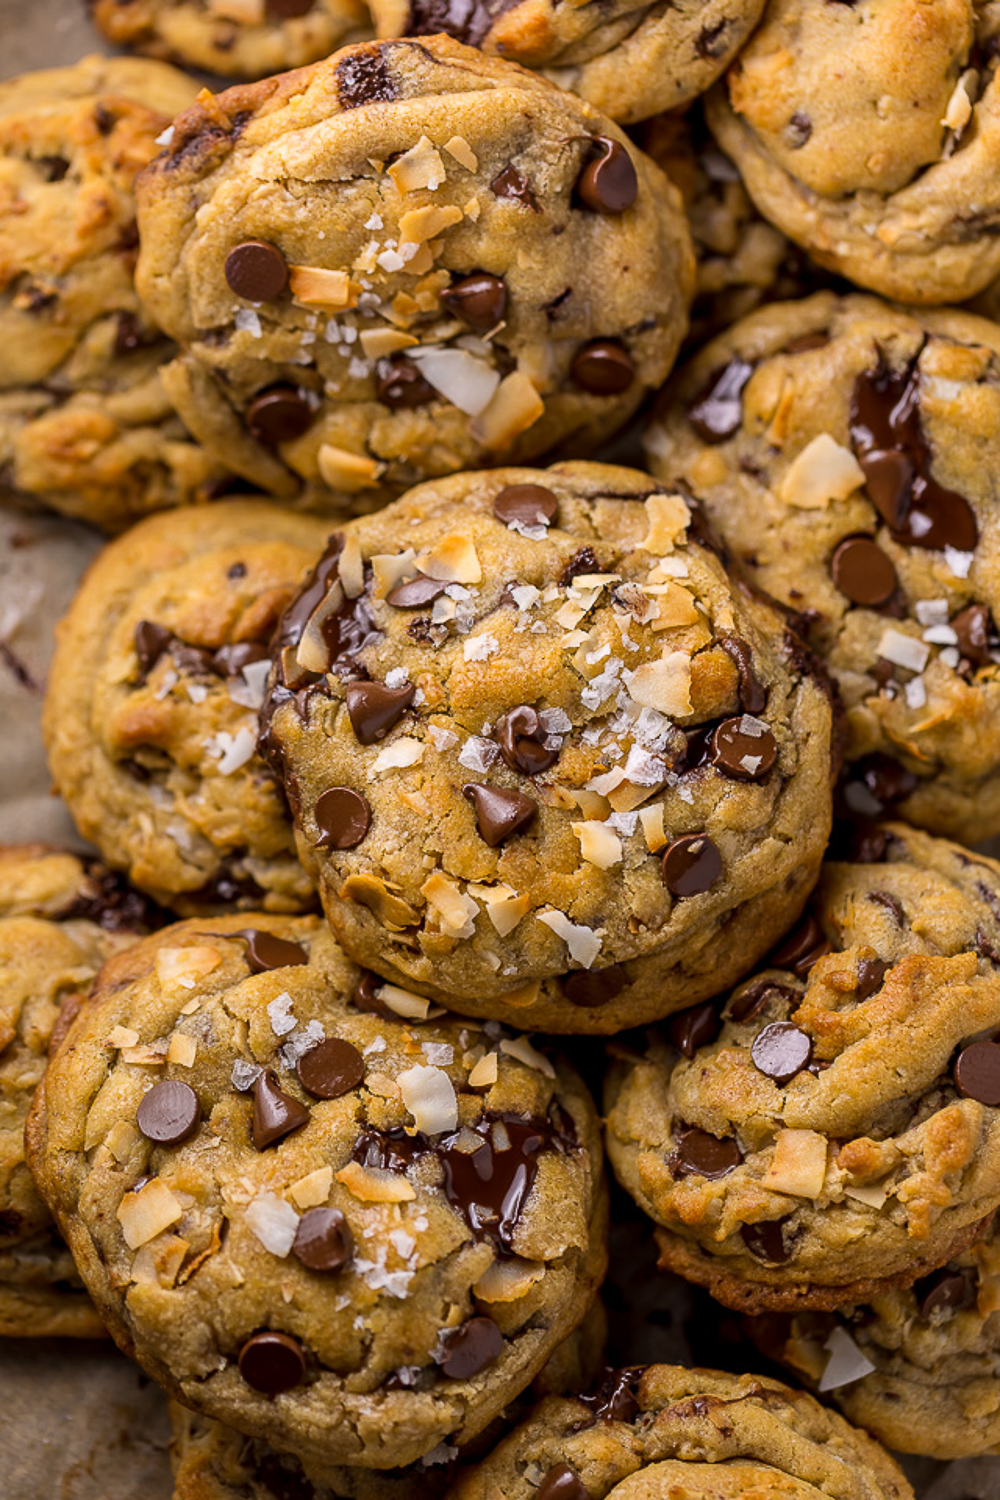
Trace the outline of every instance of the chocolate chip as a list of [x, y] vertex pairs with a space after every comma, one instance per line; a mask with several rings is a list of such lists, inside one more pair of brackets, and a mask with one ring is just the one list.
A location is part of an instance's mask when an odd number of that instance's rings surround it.
[[975, 1297], [975, 1290], [971, 1277], [946, 1267], [913, 1284], [920, 1317], [927, 1321], [935, 1311], [958, 1311], [972, 1304]]
[[777, 758], [777, 745], [771, 730], [762, 726], [759, 732], [747, 733], [742, 716], [724, 720], [715, 730], [711, 740], [711, 761], [720, 772], [733, 779], [754, 782], [763, 781], [773, 769]]
[[494, 196], [499, 199], [512, 199], [523, 203], [534, 212], [540, 212], [538, 201], [527, 181], [518, 169], [511, 164], [504, 169], [491, 181], [490, 188]]
[[704, 832], [679, 837], [669, 844], [662, 857], [662, 875], [668, 889], [678, 898], [691, 897], [708, 891], [721, 874], [722, 866], [721, 855], [713, 842]]
[[905, 911], [900, 900], [889, 892], [881, 891], [869, 891], [867, 897], [868, 901], [874, 904], [879, 905], [889, 912], [895, 925], [902, 928], [906, 925]]
[[555, 519], [558, 508], [558, 498], [549, 490], [541, 486], [532, 484], [518, 484], [504, 487], [494, 501], [494, 516], [505, 524], [517, 523], [526, 526], [548, 526]]
[[271, 1331], [254, 1334], [243, 1346], [239, 1355], [239, 1371], [245, 1382], [254, 1389], [266, 1395], [276, 1395], [295, 1387], [303, 1381], [306, 1367], [304, 1352], [299, 1342], [290, 1335]]
[[470, 1380], [495, 1361], [503, 1351], [504, 1339], [498, 1327], [491, 1318], [479, 1316], [471, 1319], [459, 1327], [445, 1331], [441, 1338], [442, 1351], [437, 1361], [446, 1376], [460, 1380]]
[[176, 1145], [188, 1139], [197, 1128], [201, 1118], [201, 1109], [197, 1094], [188, 1084], [175, 1080], [165, 1080], [156, 1084], [143, 1095], [137, 1110], [137, 1123], [142, 1134], [149, 1140], [159, 1144]]
[[306, 15], [313, 9], [314, 0], [265, 0], [265, 14], [268, 19], [274, 21], [281, 21], [300, 17]]
[[378, 682], [349, 683], [345, 692], [347, 708], [356, 739], [362, 745], [368, 746], [378, 742], [400, 721], [415, 695], [415, 686], [411, 683], [392, 688]]
[[675, 1178], [692, 1175], [701, 1176], [709, 1180], [716, 1180], [727, 1175], [742, 1163], [742, 1155], [736, 1141], [730, 1138], [718, 1138], [697, 1128], [689, 1127], [678, 1132], [676, 1147], [669, 1160], [670, 1169]]
[[288, 266], [280, 250], [270, 243], [259, 240], [251, 240], [238, 245], [228, 255], [225, 264], [225, 278], [231, 290], [240, 297], [256, 304], [276, 300], [286, 289], [288, 282]]
[[246, 944], [246, 957], [251, 973], [256, 974], [282, 968], [307, 964], [309, 960], [307, 952], [298, 944], [267, 931], [258, 929], [245, 929], [222, 936], [243, 939]]
[[875, 824], [864, 822], [858, 822], [850, 827], [848, 842], [848, 857], [851, 862], [862, 864], [877, 864], [885, 861], [889, 845], [889, 838], [885, 830]]
[[627, 985], [627, 974], [621, 966], [613, 965], [602, 969], [575, 971], [563, 977], [561, 984], [566, 999], [580, 1008], [595, 1008], [611, 1002]]
[[585, 547], [578, 550], [564, 567], [558, 581], [564, 587], [568, 586], [579, 576], [602, 571], [599, 561], [592, 548]]
[[845, 789], [845, 799], [852, 812], [871, 817], [880, 817], [911, 795], [918, 785], [917, 777], [896, 760], [881, 752], [874, 752], [850, 766], [850, 778]]
[[717, 1037], [721, 1028], [721, 1018], [713, 1002], [707, 1001], [671, 1016], [667, 1024], [667, 1034], [671, 1042], [686, 1058], [691, 1059], [700, 1047], [710, 1045]]
[[308, 1108], [284, 1092], [279, 1086], [276, 1073], [270, 1068], [258, 1075], [253, 1090], [252, 1137], [254, 1148], [261, 1151], [307, 1123], [310, 1117]]
[[855, 994], [858, 1001], [862, 1003], [882, 988], [885, 975], [893, 965], [880, 959], [863, 959], [858, 962], [857, 982]]
[[778, 1265], [786, 1263], [790, 1258], [791, 1251], [786, 1244], [783, 1229], [790, 1219], [788, 1217], [778, 1220], [765, 1220], [752, 1224], [744, 1224], [740, 1229], [741, 1237], [749, 1252], [757, 1259], [763, 1262]]
[[413, 409], [430, 404], [437, 399], [437, 393], [425, 379], [413, 362], [401, 356], [396, 356], [379, 363], [376, 382], [378, 398], [381, 403], [392, 410]]
[[538, 803], [521, 793], [478, 783], [468, 783], [462, 787], [462, 795], [474, 805], [479, 835], [490, 848], [497, 847], [509, 838], [524, 831], [536, 818]]
[[169, 647], [173, 638], [172, 632], [165, 627], [143, 619], [136, 627], [134, 634], [134, 646], [143, 676], [147, 676]]
[[[606, 1368], [603, 1376], [593, 1393], [577, 1395], [576, 1399], [591, 1411], [595, 1420], [633, 1423], [641, 1411], [635, 1393], [646, 1367], [635, 1366], [620, 1368]], [[579, 1431], [579, 1427], [574, 1426], [570, 1431]]]
[[497, 720], [494, 735], [504, 761], [511, 770], [527, 776], [535, 776], [550, 768], [558, 759], [559, 751], [547, 749], [545, 745], [547, 734], [536, 710], [527, 705], [520, 705], [505, 713]]
[[958, 645], [962, 656], [971, 663], [980, 666], [990, 665], [993, 651], [997, 650], [998, 640], [989, 609], [983, 604], [972, 604], [951, 618], [951, 625], [958, 638]]
[[363, 49], [351, 50], [336, 67], [338, 99], [343, 109], [356, 108], [368, 103], [389, 102], [397, 98], [397, 91], [380, 44], [374, 43]]
[[601, 396], [618, 395], [627, 390], [633, 383], [636, 374], [633, 362], [627, 350], [619, 343], [613, 340], [595, 340], [581, 346], [573, 357], [570, 369], [571, 378], [578, 387], [589, 393]]
[[351, 1003], [358, 1009], [366, 1013], [377, 1015], [383, 1019], [395, 1022], [400, 1019], [398, 1013], [394, 1011], [379, 998], [386, 981], [372, 972], [366, 971], [362, 975], [351, 997]]
[[367, 834], [371, 823], [371, 809], [364, 796], [347, 787], [333, 787], [324, 792], [317, 801], [314, 816], [320, 835], [313, 847], [349, 850], [361, 843]]
[[362, 1054], [349, 1042], [339, 1037], [326, 1037], [298, 1058], [296, 1069], [299, 1080], [305, 1090], [314, 1097], [326, 1100], [337, 1098], [355, 1089], [365, 1077], [365, 1066]]
[[812, 1042], [808, 1035], [790, 1022], [780, 1021], [765, 1026], [756, 1037], [751, 1048], [752, 1060], [759, 1071], [780, 1085], [786, 1084], [809, 1064], [812, 1054]]
[[595, 137], [593, 144], [594, 154], [581, 173], [576, 185], [576, 191], [585, 206], [597, 212], [608, 214], [620, 214], [633, 205], [638, 192], [638, 180], [630, 154], [621, 144], [607, 137]]
[[273, 447], [299, 439], [312, 426], [316, 413], [302, 390], [290, 385], [275, 385], [259, 393], [252, 401], [246, 412], [246, 424], [252, 435], [265, 445]]
[[354, 1248], [353, 1236], [343, 1213], [334, 1208], [318, 1207], [305, 1212], [299, 1221], [291, 1251], [303, 1265], [312, 1271], [334, 1273], [339, 1271], [352, 1259]]
[[268, 659], [268, 651], [259, 642], [237, 642], [225, 645], [217, 649], [211, 657], [211, 668], [219, 675], [226, 678], [239, 676], [248, 665]]
[[446, 583], [421, 575], [413, 579], [395, 586], [386, 596], [386, 602], [396, 608], [409, 609], [422, 607], [436, 599], [445, 592]]
[[581, 1480], [577, 1471], [567, 1464], [561, 1463], [548, 1470], [535, 1493], [534, 1500], [590, 1500], [590, 1493]]
[[796, 111], [791, 116], [785, 131], [785, 138], [790, 149], [800, 149], [806, 145], [812, 134], [813, 126], [810, 117], [802, 111]]
[[841, 542], [832, 556], [830, 567], [833, 580], [839, 590], [854, 604], [876, 608], [891, 598], [897, 588], [897, 575], [891, 559], [871, 538], [856, 535]]
[[440, 300], [448, 310], [476, 333], [485, 334], [494, 329], [504, 319], [507, 302], [507, 288], [502, 278], [488, 273], [474, 273], [451, 284], [441, 295]]
[[790, 971], [804, 979], [819, 958], [832, 951], [832, 945], [826, 938], [817, 918], [811, 913], [805, 916], [786, 938], [773, 949], [768, 957], [768, 966]]
[[767, 703], [767, 692], [756, 672], [752, 650], [748, 642], [737, 636], [725, 636], [718, 642], [737, 667], [739, 678], [739, 703], [744, 712], [757, 716], [765, 710]]
[[693, 400], [688, 409], [688, 421], [698, 435], [707, 443], [714, 444], [723, 442], [737, 431], [742, 421], [742, 393], [753, 372], [753, 366], [737, 357], [725, 366], [712, 372], [706, 384]]
[[767, 979], [759, 979], [746, 984], [729, 1004], [726, 1013], [729, 1019], [737, 1023], [742, 1023], [755, 1018], [772, 1001], [788, 1005], [799, 1000], [798, 994], [793, 990]]
[[992, 1041], [976, 1041], [963, 1048], [956, 1059], [953, 1072], [955, 1084], [960, 1094], [989, 1107], [1000, 1107], [1000, 1045]]

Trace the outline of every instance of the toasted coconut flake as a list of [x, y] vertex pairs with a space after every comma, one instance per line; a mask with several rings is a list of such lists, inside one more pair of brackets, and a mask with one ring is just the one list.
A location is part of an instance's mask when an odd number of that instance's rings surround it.
[[512, 1057], [545, 1076], [554, 1079], [556, 1075], [552, 1063], [532, 1045], [528, 1038], [522, 1035], [512, 1039], [505, 1039], [500, 1042], [500, 1051]]
[[188, 1068], [193, 1067], [197, 1054], [197, 1040], [192, 1036], [176, 1031], [171, 1037], [166, 1056], [167, 1062]]
[[622, 848], [620, 838], [614, 829], [603, 822], [589, 821], [571, 823], [572, 831], [579, 840], [583, 860], [603, 870], [609, 869], [622, 860]]
[[539, 980], [532, 980], [525, 983], [513, 990], [505, 993], [503, 998], [505, 1006], [515, 1009], [527, 1009], [537, 1003], [540, 993], [541, 985]]
[[845, 1196], [860, 1202], [868, 1207], [879, 1209], [883, 1207], [888, 1196], [888, 1184], [875, 1184], [869, 1185], [851, 1184], [845, 1186], [844, 1191]]
[[679, 583], [672, 581], [656, 586], [657, 594], [654, 600], [655, 608], [655, 617], [652, 621], [652, 628], [654, 632], [675, 628], [685, 627], [697, 623], [699, 616], [694, 599], [689, 590]]
[[543, 1263], [514, 1258], [494, 1261], [473, 1288], [473, 1295], [480, 1301], [488, 1304], [515, 1302], [526, 1296], [533, 1286], [545, 1276], [546, 1268]]
[[457, 1099], [452, 1081], [443, 1069], [432, 1066], [417, 1065], [398, 1074], [397, 1080], [405, 1106], [412, 1114], [418, 1130], [430, 1135], [456, 1130], [458, 1122]]
[[535, 384], [524, 370], [516, 369], [500, 381], [485, 408], [476, 416], [471, 428], [472, 436], [487, 449], [496, 450], [508, 447], [516, 437], [529, 428], [542, 417], [545, 411], [545, 404]]
[[386, 882], [372, 875], [352, 875], [345, 880], [338, 892], [339, 898], [353, 901], [368, 908], [380, 923], [390, 931], [401, 931], [418, 923], [419, 915], [410, 905], [388, 888]]
[[461, 534], [448, 534], [440, 539], [430, 548], [421, 553], [416, 560], [416, 570], [437, 581], [465, 584], [479, 584], [482, 580], [482, 570], [477, 551], [471, 539]]
[[416, 554], [411, 547], [398, 554], [377, 554], [371, 558], [374, 586], [373, 591], [376, 598], [383, 598], [399, 583], [410, 579], [417, 574]]
[[161, 948], [157, 950], [155, 964], [157, 981], [163, 989], [193, 988], [198, 979], [211, 972], [221, 964], [221, 956], [216, 949], [206, 946], [190, 946], [182, 948]]
[[430, 1001], [425, 998], [396, 985], [386, 983], [377, 992], [379, 1000], [403, 1019], [423, 1021], [428, 1019], [432, 1007]]
[[183, 1210], [181, 1202], [161, 1179], [153, 1178], [137, 1191], [124, 1194], [118, 1208], [117, 1215], [127, 1246], [135, 1251], [182, 1218]]
[[400, 246], [408, 244], [422, 245], [436, 237], [450, 227], [460, 223], [463, 217], [462, 210], [454, 205], [435, 205], [424, 206], [404, 212], [399, 218], [400, 236]]
[[464, 136], [455, 135], [445, 144], [443, 149], [451, 155], [461, 165], [471, 172], [477, 172], [480, 161]]
[[827, 1162], [827, 1141], [821, 1134], [807, 1129], [782, 1129], [777, 1132], [773, 1157], [762, 1184], [771, 1190], [812, 1199], [818, 1198], [822, 1192]]
[[122, 1164], [127, 1161], [133, 1148], [139, 1140], [139, 1133], [133, 1125], [126, 1121], [120, 1119], [111, 1128], [105, 1140], [105, 1144], [118, 1162]]
[[119, 1025], [115, 1025], [105, 1039], [105, 1045], [110, 1048], [119, 1050], [135, 1047], [139, 1041], [139, 1033], [132, 1028]]
[[290, 1185], [288, 1189], [289, 1195], [297, 1207], [302, 1211], [325, 1204], [328, 1200], [333, 1180], [333, 1169], [329, 1166], [323, 1166], [306, 1175]]
[[323, 482], [331, 488], [351, 493], [374, 487], [385, 472], [387, 465], [364, 454], [358, 454], [327, 443], [318, 448], [317, 462]]
[[337, 1179], [358, 1201], [372, 1203], [399, 1203], [413, 1200], [416, 1196], [415, 1189], [404, 1176], [377, 1168], [365, 1168], [360, 1163], [351, 1161], [335, 1175]]
[[668, 840], [664, 827], [664, 806], [661, 802], [639, 810], [638, 816], [649, 853], [656, 853], [665, 846]]
[[601, 951], [601, 940], [597, 932], [586, 926], [572, 923], [566, 915], [558, 910], [551, 909], [538, 914], [538, 920], [545, 924], [560, 938], [565, 942], [572, 960], [586, 968], [591, 967]]
[[387, 357], [392, 354], [417, 345], [419, 341], [414, 336], [390, 327], [377, 327], [360, 331], [359, 338], [365, 357], [372, 361]]
[[690, 512], [687, 504], [681, 496], [674, 494], [653, 494], [646, 499], [645, 504], [648, 527], [646, 535], [640, 546], [644, 550], [657, 555], [664, 555], [672, 551], [679, 541], [683, 539], [690, 522]]
[[426, 135], [422, 135], [415, 145], [387, 168], [387, 174], [393, 181], [398, 191], [403, 194], [423, 189], [435, 190], [446, 180], [446, 170], [439, 152]]
[[435, 871], [423, 884], [420, 892], [437, 914], [442, 926], [457, 937], [468, 938], [474, 934], [474, 923], [480, 909], [477, 902], [469, 896], [462, 893], [457, 883], [439, 871]]
[[289, 269], [289, 286], [294, 298], [303, 305], [342, 310], [356, 306], [361, 287], [351, 279], [347, 271], [338, 269], [329, 269], [292, 265]]
[[691, 714], [693, 710], [690, 694], [691, 688], [691, 659], [685, 652], [676, 651], [664, 654], [659, 660], [640, 664], [627, 678], [628, 691], [633, 701], [645, 707], [651, 707], [671, 717], [684, 717]]
[[482, 1057], [470, 1071], [467, 1082], [469, 1086], [475, 1088], [491, 1086], [497, 1082], [498, 1076], [498, 1060], [496, 1052], [489, 1052]]
[[406, 768], [420, 763], [423, 758], [424, 748], [421, 742], [411, 737], [402, 736], [379, 750], [372, 765], [370, 774], [375, 775], [389, 770]]
[[845, 499], [865, 484], [864, 473], [852, 452], [838, 443], [829, 433], [821, 433], [810, 442], [789, 465], [778, 487], [779, 498], [785, 503], [799, 509], [824, 509], [831, 501]]

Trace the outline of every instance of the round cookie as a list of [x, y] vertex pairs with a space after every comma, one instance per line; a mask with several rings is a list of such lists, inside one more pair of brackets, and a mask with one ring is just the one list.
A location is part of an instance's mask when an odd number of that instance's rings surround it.
[[171, 146], [141, 178], [139, 287], [150, 312], [184, 349], [163, 377], [191, 430], [231, 469], [278, 495], [294, 494], [301, 485], [362, 497], [468, 467], [533, 457], [561, 444], [590, 449], [610, 436], [667, 375], [683, 336], [694, 270], [689, 236], [678, 193], [618, 129], [590, 106], [513, 66], [440, 37], [347, 48], [321, 64], [203, 101], [177, 121]]
[[817, 876], [828, 829], [832, 713], [825, 683], [769, 603], [730, 583], [716, 555], [697, 539], [696, 519], [681, 496], [661, 492], [647, 474], [606, 465], [566, 464], [546, 470], [506, 469], [431, 482], [337, 534], [276, 636], [277, 673], [263, 715], [262, 750], [287, 783], [304, 859], [338, 939], [360, 964], [467, 1014], [507, 1017], [549, 1031], [610, 1032], [651, 1020], [704, 998], [741, 975], [794, 922]]
[[114, 530], [148, 511], [206, 495], [220, 471], [184, 431], [159, 382], [159, 368], [172, 348], [141, 307], [132, 281], [138, 246], [133, 188], [136, 174], [158, 153], [158, 139], [173, 113], [189, 106], [196, 93], [192, 81], [162, 63], [91, 57], [73, 67], [30, 73], [0, 85], [0, 343], [5, 351], [0, 380], [0, 485], [9, 492]]
[[1000, 274], [1000, 247], [996, 235], [1000, 204], [994, 163], [998, 148], [1000, 85], [996, 72], [1000, 19], [996, 4], [973, 0], [872, 0], [832, 5], [823, 0], [769, 0], [762, 23], [707, 104], [708, 121], [722, 148], [736, 162], [748, 191], [762, 213], [821, 264], [884, 296], [926, 304], [961, 301], [982, 290]]
[[184, 914], [238, 908], [299, 911], [314, 905], [313, 887], [297, 860], [283, 791], [255, 754], [257, 715], [268, 671], [268, 642], [277, 620], [323, 545], [327, 524], [256, 501], [232, 501], [149, 518], [103, 550], [90, 569], [59, 631], [45, 702], [44, 728], [52, 776], [83, 834], [97, 845], [106, 860], [163, 903]]
[[111, 43], [228, 77], [257, 78], [317, 61], [348, 41], [372, 34], [367, 8], [358, 0], [88, 0], [89, 10], [97, 26]]
[[819, 1494], [832, 1500], [913, 1500], [913, 1493], [900, 1469], [878, 1444], [807, 1395], [765, 1377], [656, 1365], [612, 1372], [595, 1394], [574, 1400], [550, 1397], [482, 1463], [457, 1483], [448, 1500], [636, 1500], [758, 1500], [811, 1500]]
[[507, 5], [478, 0], [464, 6], [443, 5], [440, 0], [371, 0], [370, 8], [380, 36], [423, 36], [443, 31], [488, 53], [531, 68], [543, 69], [548, 77], [621, 123], [633, 123], [665, 110], [681, 110], [716, 81], [747, 39], [763, 11], [765, 0], [655, 0], [652, 5], [618, 0], [600, 6], [559, 4], [556, 0], [511, 0]]
[[622, 1185], [660, 1226], [661, 1264], [706, 1287], [723, 1303], [742, 1310], [833, 1308], [925, 1277], [974, 1242], [1000, 1203], [1000, 1046], [991, 1039], [1000, 1025], [1000, 865], [898, 823], [865, 831], [852, 862], [828, 862], [806, 918], [721, 1008], [708, 1004], [673, 1018], [668, 1032], [651, 1034], [647, 1054], [627, 1052], [614, 1061], [607, 1084], [608, 1152]]
[[789, 1366], [812, 1387], [836, 1403], [850, 1419], [896, 1450], [947, 1460], [996, 1452], [1000, 1444], [1000, 1397], [996, 1375], [1000, 1343], [1000, 1246], [994, 1227], [976, 1245], [909, 1289], [890, 1289], [873, 1297], [870, 1303], [845, 1307], [836, 1313], [778, 1314], [746, 1321], [751, 1336], [763, 1352]]
[[100, 1337], [105, 1331], [77, 1276], [69, 1253], [60, 1240], [25, 1165], [24, 1126], [36, 1086], [45, 1068], [50, 1044], [64, 1008], [77, 1008], [105, 958], [133, 942], [156, 919], [149, 903], [99, 864], [38, 844], [0, 847], [0, 1335]]
[[52, 1064], [27, 1130], [32, 1169], [113, 1336], [172, 1394], [193, 1408], [311, 1462], [383, 1469], [410, 1464], [439, 1446], [469, 1442], [519, 1393], [584, 1316], [605, 1268], [606, 1205], [598, 1124], [591, 1099], [570, 1067], [541, 1055], [522, 1037], [445, 1017], [405, 995], [372, 1004], [358, 978], [320, 919], [254, 915], [180, 923], [111, 961]]
[[995, 474], [1000, 454], [1000, 326], [962, 312], [893, 309], [871, 298], [825, 295], [759, 310], [707, 346], [678, 376], [646, 436], [650, 467], [664, 482], [693, 488], [732, 559], [750, 580], [797, 613], [800, 627], [835, 679], [847, 711], [847, 757], [853, 782], [847, 798], [855, 814], [879, 815], [888, 808], [933, 831], [974, 843], [1000, 831], [1000, 636], [1000, 566]]

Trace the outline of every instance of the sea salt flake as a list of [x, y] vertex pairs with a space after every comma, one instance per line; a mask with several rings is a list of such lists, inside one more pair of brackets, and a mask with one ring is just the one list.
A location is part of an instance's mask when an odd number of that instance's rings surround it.
[[944, 553], [947, 566], [954, 576], [961, 578], [967, 578], [974, 559], [974, 553], [961, 551], [949, 546], [945, 546]]
[[500, 755], [499, 747], [492, 741], [476, 736], [471, 736], [466, 742], [458, 756], [459, 763], [471, 770], [485, 773]]
[[258, 339], [262, 337], [262, 328], [258, 313], [253, 308], [242, 308], [237, 310], [234, 315], [234, 326], [238, 331], [249, 333], [253, 338]]
[[263, 1071], [263, 1067], [238, 1058], [233, 1065], [231, 1073], [231, 1081], [234, 1088], [239, 1092], [246, 1092], [251, 1088]]
[[466, 661], [484, 661], [496, 654], [499, 649], [499, 640], [494, 636], [486, 632], [465, 640], [463, 644], [463, 656]]
[[277, 1036], [282, 1036], [292, 1031], [296, 1025], [296, 1018], [291, 1014], [292, 998], [288, 992], [282, 992], [266, 1006], [267, 1013], [271, 1023], [272, 1029]]

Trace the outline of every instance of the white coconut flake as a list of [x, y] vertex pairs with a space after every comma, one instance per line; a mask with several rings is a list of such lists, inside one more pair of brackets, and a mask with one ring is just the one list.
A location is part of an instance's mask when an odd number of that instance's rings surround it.
[[512, 1039], [501, 1040], [499, 1051], [512, 1057], [549, 1078], [555, 1078], [555, 1070], [551, 1062], [531, 1044], [528, 1038], [522, 1035]]
[[943, 646], [954, 646], [958, 644], [958, 636], [954, 629], [948, 624], [929, 626], [923, 633], [923, 641]]
[[263, 1071], [262, 1067], [242, 1059], [237, 1059], [232, 1066], [231, 1079], [234, 1089], [240, 1092], [246, 1092], [251, 1088]]
[[291, 1011], [293, 1001], [291, 995], [287, 992], [282, 992], [269, 1003], [266, 1008], [274, 1033], [278, 1036], [285, 1036], [294, 1029], [297, 1023], [295, 1018]]
[[256, 746], [256, 734], [252, 728], [244, 727], [231, 734], [226, 731], [219, 731], [206, 741], [206, 748], [210, 756], [219, 758], [218, 771], [226, 777], [239, 770], [254, 757]]
[[917, 709], [924, 707], [927, 701], [927, 692], [923, 677], [918, 675], [905, 685], [904, 693], [908, 708]]
[[258, 339], [262, 337], [262, 328], [258, 313], [253, 308], [239, 308], [234, 315], [234, 324], [237, 331], [249, 333], [253, 338]]
[[890, 627], [885, 629], [879, 642], [877, 650], [879, 656], [895, 664], [919, 674], [924, 670], [930, 655], [930, 648], [921, 641]]
[[586, 968], [591, 967], [601, 951], [601, 939], [594, 930], [583, 925], [575, 924], [563, 913], [554, 909], [549, 909], [538, 914], [538, 920], [548, 926], [566, 945], [572, 960]]
[[961, 578], [967, 578], [974, 559], [974, 553], [961, 551], [947, 545], [944, 550], [946, 564], [954, 576]]
[[914, 608], [917, 620], [923, 626], [927, 627], [947, 624], [949, 616], [948, 600], [943, 599], [917, 601]]
[[541, 598], [541, 593], [535, 586], [528, 584], [513, 587], [510, 591], [512, 597], [519, 611], [524, 612], [531, 609]]
[[488, 405], [500, 382], [499, 372], [466, 350], [435, 347], [411, 349], [406, 356], [413, 361], [429, 384], [455, 406], [469, 416], [478, 416]]
[[456, 1130], [458, 1122], [458, 1110], [456, 1094], [451, 1079], [442, 1069], [432, 1066], [417, 1065], [398, 1074], [397, 1078], [404, 1104], [413, 1116], [417, 1129], [429, 1135]]
[[471, 736], [466, 742], [458, 756], [459, 763], [471, 770], [485, 773], [499, 756], [500, 752], [495, 742], [476, 736]]
[[405, 768], [419, 763], [423, 756], [423, 746], [421, 742], [408, 737], [402, 737], [381, 749], [372, 766], [370, 775], [374, 775], [390, 769]]
[[823, 1347], [830, 1354], [817, 1389], [822, 1393], [850, 1384], [872, 1373], [876, 1367], [860, 1349], [844, 1328], [837, 1327], [830, 1334]]
[[248, 1226], [266, 1250], [280, 1258], [287, 1257], [291, 1250], [300, 1219], [294, 1208], [285, 1200], [271, 1191], [260, 1194], [247, 1205], [244, 1214]]
[[167, 147], [171, 145], [175, 134], [175, 127], [171, 123], [159, 136], [155, 138], [155, 144], [163, 147]]
[[231, 700], [240, 706], [256, 711], [263, 705], [271, 663], [267, 659], [247, 664], [242, 670], [239, 678], [229, 681], [228, 690]]

